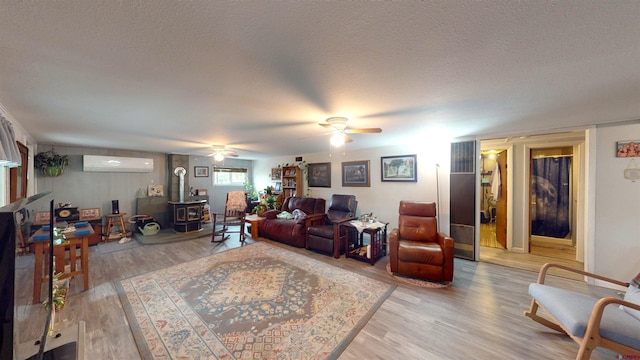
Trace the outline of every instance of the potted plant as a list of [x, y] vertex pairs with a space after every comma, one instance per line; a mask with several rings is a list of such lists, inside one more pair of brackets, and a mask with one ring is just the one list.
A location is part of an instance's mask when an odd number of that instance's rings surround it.
[[35, 155], [34, 160], [34, 164], [36, 168], [39, 168], [44, 176], [56, 177], [63, 173], [64, 167], [68, 165], [69, 160], [67, 155], [60, 155], [53, 150], [48, 151], [39, 153]]
[[[60, 276], [64, 273], [60, 272], [53, 276], [53, 280], [52, 295], [53, 295], [52, 300], [53, 305], [56, 312], [62, 310], [65, 304], [66, 298], [68, 292], [69, 286], [69, 278], [60, 280]], [[50, 309], [49, 298], [43, 302], [43, 306], [47, 309]]]
[[265, 211], [267, 210], [265, 205], [259, 204], [253, 208], [253, 212], [259, 217], [263, 217]]
[[274, 195], [268, 195], [265, 200], [265, 202], [267, 206], [268, 209], [275, 209], [275, 207], [274, 205], [277, 199], [278, 198]]

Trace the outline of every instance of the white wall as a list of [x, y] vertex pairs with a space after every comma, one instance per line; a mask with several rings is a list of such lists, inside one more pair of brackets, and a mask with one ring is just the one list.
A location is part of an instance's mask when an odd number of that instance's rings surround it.
[[631, 280], [640, 270], [640, 181], [633, 182], [623, 178], [625, 168], [632, 166], [640, 169], [640, 158], [616, 158], [616, 141], [633, 140], [640, 140], [640, 124], [627, 125], [606, 127], [598, 127], [596, 135], [597, 151], [596, 163], [595, 220], [595, 232], [594, 271], [609, 276], [625, 281]]
[[[442, 233], [449, 234], [450, 213], [449, 208], [449, 190], [450, 148], [448, 142], [445, 148], [441, 145], [427, 143], [414, 145], [409, 144], [398, 146], [361, 150], [349, 150], [348, 144], [344, 153], [340, 152], [328, 153], [302, 154], [304, 160], [310, 163], [331, 162], [331, 188], [310, 188], [308, 196], [327, 199], [327, 205], [332, 194], [354, 194], [358, 202], [358, 209], [357, 214], [373, 212], [380, 220], [389, 222], [388, 231], [397, 227], [399, 200], [431, 201], [438, 202], [436, 174], [436, 164], [440, 165], [439, 171], [440, 201], [438, 205], [438, 214]], [[381, 156], [417, 154], [417, 169], [418, 173], [417, 182], [381, 182]], [[370, 187], [343, 187], [341, 177], [341, 163], [348, 161], [363, 161], [370, 160]], [[254, 161], [254, 180], [256, 189], [260, 190], [274, 182], [270, 179], [270, 169], [284, 163], [294, 164], [295, 156]], [[302, 193], [307, 194], [308, 189], [306, 182]]]
[[[0, 104], [0, 114], [8, 120], [12, 125], [16, 140], [27, 146], [29, 150], [29, 164], [22, 164], [23, 168], [27, 170], [28, 185], [27, 188], [27, 196], [34, 195], [34, 193], [33, 168], [34, 141], [30, 134], [18, 123], [11, 113], [10, 114], [2, 104]], [[9, 190], [10, 192], [9, 181], [9, 168], [4, 167], [0, 167], [0, 189], [4, 189], [0, 193], [0, 206], [8, 204], [10, 197]]]

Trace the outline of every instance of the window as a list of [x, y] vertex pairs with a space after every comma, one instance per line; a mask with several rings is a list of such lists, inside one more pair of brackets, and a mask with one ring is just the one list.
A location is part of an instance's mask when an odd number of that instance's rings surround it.
[[218, 167], [214, 167], [213, 172], [213, 185], [222, 185], [243, 186], [247, 180], [247, 174], [248, 170], [245, 168], [234, 168]]

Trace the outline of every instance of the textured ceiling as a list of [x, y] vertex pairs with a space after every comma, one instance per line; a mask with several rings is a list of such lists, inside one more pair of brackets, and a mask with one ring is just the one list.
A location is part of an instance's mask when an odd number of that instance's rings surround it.
[[328, 137], [318, 123], [331, 116], [347, 116], [351, 127], [381, 127], [384, 133], [354, 135], [348, 149], [401, 144], [425, 133], [442, 138], [546, 133], [586, 125], [640, 119], [640, 1], [150, 1], [32, 1], [0, 0], [0, 102], [38, 142], [151, 151], [208, 154], [212, 143], [233, 146], [243, 158], [259, 158], [265, 155], [291, 155], [328, 151]]

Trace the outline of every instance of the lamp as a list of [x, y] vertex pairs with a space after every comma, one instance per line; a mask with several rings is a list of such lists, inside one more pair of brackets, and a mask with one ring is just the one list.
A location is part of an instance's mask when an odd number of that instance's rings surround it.
[[343, 145], [345, 142], [344, 136], [339, 132], [334, 132], [332, 136], [330, 138], [330, 144], [336, 147]]
[[214, 160], [219, 162], [220, 161], [224, 160], [224, 155], [220, 153], [216, 153], [214, 156]]

